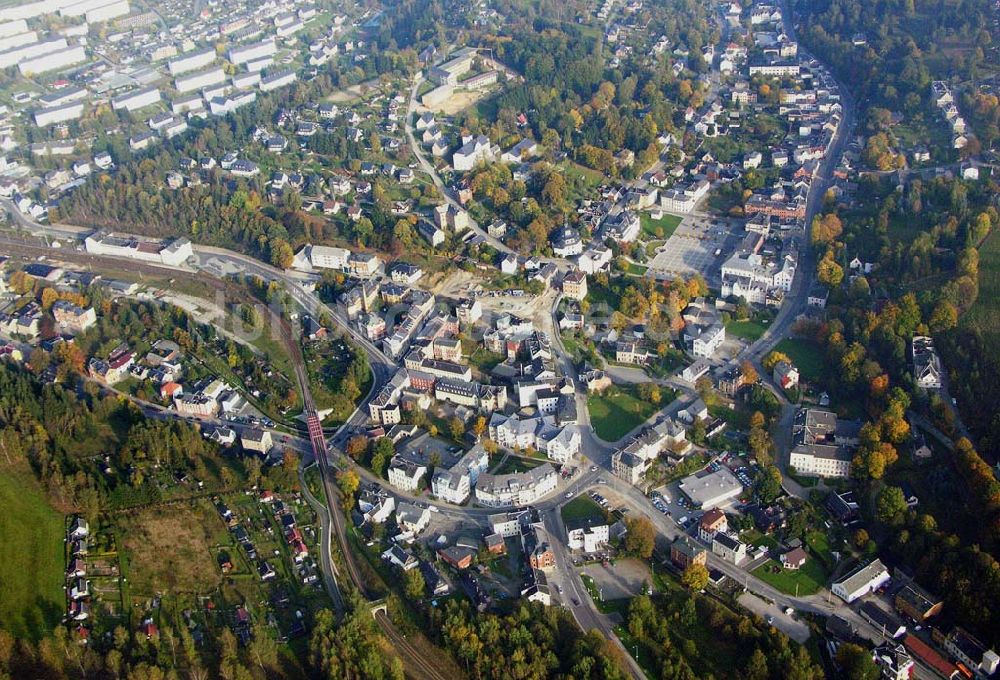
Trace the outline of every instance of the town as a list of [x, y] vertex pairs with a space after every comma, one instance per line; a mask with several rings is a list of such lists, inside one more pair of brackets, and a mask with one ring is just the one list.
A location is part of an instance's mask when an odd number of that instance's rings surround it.
[[[410, 678], [460, 674], [470, 658], [441, 630], [443, 616], [506, 616], [521, 606], [559, 609], [583, 632], [598, 630], [632, 678], [656, 674], [669, 663], [719, 678], [753, 663], [755, 648], [776, 678], [794, 662], [831, 677], [991, 677], [1000, 665], [988, 619], [924, 562], [918, 544], [939, 528], [967, 537], [936, 495], [996, 487], [995, 475], [972, 448], [947, 363], [962, 303], [981, 265], [975, 247], [997, 226], [993, 152], [977, 137], [980, 115], [955, 81], [926, 78], [927, 111], [911, 121], [862, 101], [835, 61], [795, 36], [803, 27], [784, 3], [715, 3], [689, 12], [708, 29], [682, 39], [664, 24], [672, 8], [611, 0], [553, 23], [586, 26], [599, 57], [592, 95], [551, 101], [562, 81], [541, 71], [535, 44], [505, 45], [501, 9], [465, 2], [440, 28], [464, 40], [415, 40], [406, 15], [342, 3], [173, 1], [154, 8], [124, 0], [40, 1], [0, 7], [0, 60], [8, 70], [0, 106], [0, 352], [5, 390], [32, 383], [32, 415], [59, 398], [86, 414], [41, 462], [24, 454], [59, 501], [59, 624], [85, 648], [103, 652], [122, 630], [150, 650], [172, 643], [177, 628], [197, 647], [224, 634], [254, 655], [272, 639], [309, 677], [319, 634], [348, 622], [381, 637]], [[959, 215], [927, 237], [912, 225], [933, 210]], [[564, 43], [550, 55], [547, 69], [582, 58]], [[652, 630], [682, 620], [664, 644]], [[925, 125], [932, 143], [900, 130]], [[0, 424], [28, 430], [2, 408]], [[724, 639], [738, 627], [745, 651]]]

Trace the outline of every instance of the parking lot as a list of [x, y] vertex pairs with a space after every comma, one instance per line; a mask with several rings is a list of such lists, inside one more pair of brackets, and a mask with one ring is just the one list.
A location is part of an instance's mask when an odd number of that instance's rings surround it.
[[[690, 531], [705, 512], [694, 508], [679, 490], [680, 480], [658, 488], [652, 491], [651, 497], [652, 503], [657, 510], [671, 518], [686, 531]], [[710, 462], [703, 469], [709, 472], [717, 471], [723, 465], [730, 469], [744, 487], [749, 488], [753, 482], [752, 478], [753, 472], [742, 458], [729, 454], [725, 455]]]
[[655, 278], [672, 278], [678, 276], [689, 276], [696, 273], [700, 274], [712, 285], [719, 285], [721, 263], [732, 253], [739, 243], [743, 228], [738, 221], [698, 215], [688, 215], [681, 223], [664, 245], [660, 247], [650, 263], [647, 274]]

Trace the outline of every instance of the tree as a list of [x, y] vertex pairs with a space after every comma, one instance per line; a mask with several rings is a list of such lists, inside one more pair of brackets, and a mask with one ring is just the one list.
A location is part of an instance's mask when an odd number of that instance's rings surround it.
[[627, 552], [642, 559], [647, 559], [651, 557], [655, 546], [655, 530], [649, 519], [644, 517], [626, 518], [625, 523], [626, 527], [625, 548]]
[[360, 477], [354, 470], [345, 470], [338, 473], [336, 477], [337, 484], [344, 498], [344, 502], [345, 506], [350, 507], [353, 503], [353, 497], [360, 485]]
[[703, 589], [708, 585], [709, 579], [708, 569], [702, 564], [692, 562], [685, 569], [681, 576], [681, 583], [695, 592]]
[[841, 221], [837, 215], [830, 213], [821, 217], [817, 214], [813, 220], [811, 230], [811, 235], [813, 243], [822, 244], [831, 243], [842, 234], [843, 230]]
[[775, 366], [776, 365], [781, 362], [792, 363], [791, 359], [785, 354], [776, 350], [771, 352], [763, 359], [762, 364], [765, 369], [772, 372]]
[[781, 486], [782, 480], [780, 471], [775, 465], [769, 465], [758, 473], [754, 486], [755, 492], [762, 503], [769, 504], [778, 498], [783, 490]]
[[355, 435], [350, 438], [347, 443], [345, 449], [347, 454], [355, 461], [359, 461], [369, 447], [368, 439], [363, 435]]
[[870, 539], [868, 532], [863, 528], [859, 528], [854, 534], [852, 539], [856, 548], [863, 549], [867, 546]]
[[294, 254], [290, 245], [286, 240], [278, 238], [271, 241], [270, 248], [271, 253], [270, 258], [271, 264], [278, 268], [285, 269], [291, 267], [294, 258]]
[[878, 680], [880, 673], [879, 669], [873, 660], [871, 653], [858, 645], [850, 643], [844, 643], [838, 648], [835, 659], [837, 664], [843, 672], [843, 677], [847, 680]]
[[388, 463], [396, 452], [392, 440], [387, 437], [382, 437], [377, 440], [371, 459], [371, 469], [377, 476], [382, 476]]
[[746, 384], [753, 384], [759, 381], [759, 376], [753, 364], [750, 360], [745, 360], [741, 363], [740, 370], [743, 381]]
[[830, 288], [836, 288], [842, 283], [844, 275], [843, 269], [834, 259], [833, 250], [828, 250], [817, 266], [817, 279]]
[[659, 387], [656, 383], [648, 382], [639, 384], [637, 389], [639, 397], [642, 401], [648, 402], [654, 404], [659, 404], [662, 399], [661, 391]]
[[450, 419], [449, 424], [449, 430], [453, 439], [460, 442], [465, 433], [465, 424], [459, 417], [455, 416]]
[[876, 501], [876, 519], [883, 523], [894, 526], [900, 524], [908, 507], [905, 496], [901, 488], [894, 486], [885, 486], [878, 494]]
[[425, 588], [425, 581], [421, 572], [419, 569], [411, 569], [404, 572], [404, 591], [407, 597], [411, 600], [420, 600], [423, 596]]

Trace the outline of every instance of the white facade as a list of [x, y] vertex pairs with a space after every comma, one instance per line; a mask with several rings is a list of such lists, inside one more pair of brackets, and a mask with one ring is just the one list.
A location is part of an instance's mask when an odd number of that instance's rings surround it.
[[850, 472], [851, 460], [847, 458], [843, 458], [817, 455], [808, 451], [797, 451], [793, 449], [790, 454], [789, 464], [795, 469], [796, 474], [835, 478], [847, 478]]
[[25, 32], [7, 36], [0, 38], [0, 51], [4, 51], [30, 44], [37, 42], [38, 37], [36, 31]]
[[160, 101], [160, 91], [156, 88], [148, 88], [150, 89], [134, 90], [113, 99], [111, 103], [113, 110], [118, 111], [122, 110], [133, 111], [141, 109], [145, 107], [153, 105]]
[[476, 487], [476, 498], [479, 503], [488, 507], [516, 507], [532, 504], [555, 489], [558, 476], [551, 464], [546, 463], [527, 472], [504, 475], [481, 474]]
[[869, 593], [876, 590], [890, 580], [889, 572], [878, 558], [872, 562], [855, 570], [839, 581], [832, 584], [831, 591], [849, 604]]
[[6, 68], [16, 65], [25, 60], [51, 53], [67, 48], [68, 44], [65, 38], [58, 38], [42, 42], [38, 42], [26, 45], [0, 53], [0, 68]]
[[18, 65], [20, 73], [25, 76], [41, 74], [81, 63], [87, 60], [86, 52], [83, 46], [74, 46], [22, 61]]
[[229, 51], [229, 61], [237, 65], [264, 58], [273, 56], [277, 50], [276, 45], [273, 39], [268, 39], [261, 42], [232, 48]]
[[225, 82], [226, 77], [224, 71], [220, 68], [213, 68], [207, 70], [175, 78], [174, 83], [175, 87], [180, 93], [184, 93], [207, 87]]
[[36, 111], [34, 115], [35, 124], [40, 127], [46, 126], [78, 119], [83, 115], [84, 102], [75, 102]]
[[570, 550], [581, 550], [586, 553], [594, 553], [606, 546], [609, 540], [609, 526], [606, 524], [598, 524], [590, 526], [578, 527], [568, 531], [568, 546]]
[[403, 491], [410, 492], [414, 492], [418, 490], [421, 480], [427, 474], [427, 467], [403, 460], [396, 460], [390, 466], [388, 472], [388, 480], [391, 485]]
[[172, 60], [168, 64], [168, 70], [172, 76], [176, 76], [208, 66], [214, 62], [216, 58], [216, 53], [214, 49], [207, 49], [207, 50], [185, 55]]
[[7, 37], [19, 34], [22, 34], [28, 31], [27, 23], [23, 18], [0, 24], [0, 37]]
[[295, 82], [297, 78], [296, 73], [291, 70], [269, 75], [268, 77], [261, 79], [259, 86], [262, 92], [268, 92]]
[[63, 3], [58, 0], [38, 0], [37, 2], [20, 4], [14, 4], [0, 9], [0, 21], [13, 21], [33, 18], [44, 14], [56, 12]]
[[171, 102], [171, 111], [176, 115], [182, 114], [191, 111], [196, 111], [204, 109], [204, 101], [201, 96], [195, 95], [196, 96], [183, 97]]
[[85, 13], [85, 17], [88, 24], [91, 24], [109, 20], [118, 17], [127, 15], [130, 11], [130, 7], [127, 0], [118, 0], [93, 9]]
[[259, 72], [249, 72], [247, 73], [232, 75], [231, 80], [233, 87], [240, 89], [248, 88], [256, 86], [261, 82], [261, 77]]

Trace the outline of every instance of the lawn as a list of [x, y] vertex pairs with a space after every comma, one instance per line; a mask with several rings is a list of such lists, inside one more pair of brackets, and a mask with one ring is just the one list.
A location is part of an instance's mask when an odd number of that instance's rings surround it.
[[629, 275], [638, 276], [642, 276], [646, 274], [648, 267], [634, 262], [626, 262], [625, 269], [625, 273]]
[[641, 231], [648, 238], [653, 238], [662, 240], [670, 237], [674, 232], [682, 220], [681, 217], [673, 215], [664, 215], [659, 219], [653, 219], [650, 213], [643, 212], [640, 216], [641, 226]]
[[590, 519], [601, 520], [605, 518], [605, 513], [601, 506], [586, 496], [578, 496], [562, 507], [561, 512], [562, 518], [564, 522], [584, 521]]
[[732, 321], [725, 326], [727, 335], [738, 337], [752, 342], [758, 339], [764, 334], [766, 327], [763, 323], [753, 320], [745, 321]]
[[36, 641], [49, 634], [63, 616], [65, 604], [62, 588], [64, 581], [64, 517], [49, 505], [41, 488], [28, 471], [20, 471], [7, 467], [0, 476], [0, 498], [4, 511], [0, 516], [0, 607], [4, 620], [3, 627], [14, 635]]
[[210, 592], [222, 585], [221, 572], [215, 560], [215, 547], [228, 538], [226, 528], [214, 508], [206, 499], [188, 505], [168, 506], [143, 511], [119, 520], [118, 528], [122, 542], [129, 556], [131, 589], [134, 594], [141, 596], [153, 595], [160, 592], [193, 594]]
[[[638, 396], [636, 385], [614, 385], [602, 393], [589, 395], [587, 404], [592, 424], [597, 435], [605, 441], [617, 441], [644, 422], [658, 410], [659, 406], [642, 400]], [[661, 404], [669, 403], [669, 395], [664, 395]]]
[[775, 350], [788, 356], [796, 366], [805, 380], [812, 382], [819, 380], [822, 376], [825, 362], [822, 349], [818, 344], [810, 340], [786, 338], [777, 344]]
[[541, 465], [545, 461], [541, 460], [535, 460], [512, 455], [508, 455], [504, 461], [491, 473], [498, 475], [525, 472]]
[[802, 596], [814, 594], [822, 588], [827, 579], [827, 574], [819, 560], [811, 555], [805, 565], [798, 570], [789, 570], [782, 568], [778, 562], [770, 560], [751, 572], [757, 577], [781, 591], [787, 594]]

